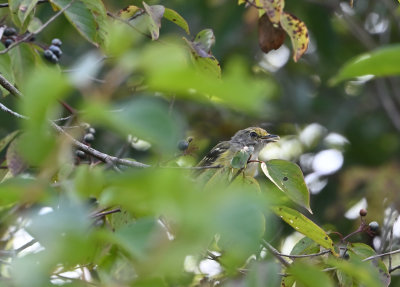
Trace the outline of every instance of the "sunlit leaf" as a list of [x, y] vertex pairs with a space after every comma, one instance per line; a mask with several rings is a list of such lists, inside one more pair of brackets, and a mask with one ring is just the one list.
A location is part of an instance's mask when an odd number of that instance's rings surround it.
[[283, 12], [281, 16], [280, 22], [282, 27], [287, 33], [291, 39], [293, 50], [293, 58], [296, 63], [300, 58], [306, 51], [309, 43], [309, 39], [308, 30], [304, 22], [303, 22], [293, 15], [285, 12]]
[[190, 35], [190, 32], [188, 24], [184, 18], [178, 13], [176, 11], [169, 8], [165, 8], [164, 14], [163, 17], [168, 20], [174, 23], [183, 29], [184, 29], [187, 34]]
[[281, 15], [285, 4], [284, 0], [261, 0], [262, 6], [266, 12], [266, 14], [272, 23], [277, 24], [280, 22]]
[[265, 163], [262, 163], [261, 166], [262, 170], [267, 177], [294, 202], [307, 209], [311, 214], [312, 212], [310, 206], [310, 196], [309, 191], [305, 183], [303, 174], [299, 166], [289, 161], [276, 159], [278, 160], [271, 160]]
[[322, 246], [323, 247], [330, 250], [334, 254], [336, 254], [334, 248], [333, 243], [329, 236], [317, 225], [309, 219], [299, 212], [293, 209], [283, 206], [279, 206], [277, 207], [272, 207], [272, 209], [276, 214], [297, 231], [303, 234]]
[[336, 84], [344, 80], [350, 79], [356, 77], [368, 75], [373, 75], [379, 77], [395, 75], [400, 75], [400, 65], [394, 64], [400, 62], [400, 45], [391, 45], [381, 48], [377, 49], [371, 52], [360, 55], [350, 60], [344, 65], [342, 67], [338, 73], [331, 81], [332, 84]]
[[165, 8], [164, 6], [160, 5], [156, 5], [150, 6], [143, 2], [143, 5], [145, 10], [149, 17], [149, 29], [151, 36], [153, 40], [157, 40], [159, 37], [159, 30], [161, 26], [161, 20], [164, 14]]
[[212, 29], [204, 29], [197, 34], [193, 43], [194, 48], [199, 55], [199, 56], [203, 57], [207, 57], [211, 52], [211, 48], [215, 43], [215, 37]]
[[143, 9], [139, 7], [134, 5], [129, 5], [131, 6], [128, 6], [118, 12], [118, 17], [125, 20], [131, 20], [133, 16], [134, 17], [144, 13], [144, 11]]
[[288, 268], [288, 272], [295, 278], [296, 282], [300, 283], [302, 286], [313, 287], [321, 287], [319, 286], [333, 287], [334, 285], [329, 275], [316, 266], [305, 264], [294, 263]]

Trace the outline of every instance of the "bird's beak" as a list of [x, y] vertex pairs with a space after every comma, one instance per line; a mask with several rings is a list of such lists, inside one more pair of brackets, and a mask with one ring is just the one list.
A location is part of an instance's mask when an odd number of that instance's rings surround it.
[[268, 135], [260, 138], [266, 141], [267, 142], [277, 142], [280, 138], [279, 136], [271, 134]]

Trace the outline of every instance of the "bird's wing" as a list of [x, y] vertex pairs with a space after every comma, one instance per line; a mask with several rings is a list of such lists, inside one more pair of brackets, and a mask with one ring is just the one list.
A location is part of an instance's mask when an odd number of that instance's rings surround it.
[[205, 157], [199, 162], [197, 166], [201, 167], [204, 166], [210, 166], [214, 165], [215, 160], [217, 159], [219, 155], [229, 149], [230, 145], [231, 144], [227, 141], [224, 141], [219, 143], [211, 149]]

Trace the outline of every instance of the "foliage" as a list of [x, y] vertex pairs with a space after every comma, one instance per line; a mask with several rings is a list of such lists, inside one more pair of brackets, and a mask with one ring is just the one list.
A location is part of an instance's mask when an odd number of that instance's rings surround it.
[[[120, 1], [82, 0], [60, 0], [38, 1], [11, 0], [0, 5], [0, 81], [2, 120], [0, 186], [1, 286], [232, 286], [375, 286], [395, 286], [399, 237], [394, 227], [398, 216], [398, 163], [392, 161], [400, 151], [400, 115], [387, 92], [389, 88], [396, 92], [397, 79], [382, 77], [398, 75], [398, 46], [392, 44], [361, 54], [356, 38], [370, 50], [376, 48], [367, 28], [359, 27], [351, 38], [345, 28], [354, 29], [351, 13], [362, 15], [365, 11], [349, 7], [347, 12], [335, 1], [324, 6], [306, 1], [261, 0], [249, 1], [193, 1], [190, 6], [180, 1], [132, 1], [122, 8]], [[228, 167], [234, 174], [218, 167], [204, 167], [211, 175], [206, 183], [193, 175], [200, 154], [210, 148], [212, 141], [227, 139], [235, 131], [251, 125], [258, 125], [278, 131], [282, 141], [269, 144], [255, 160], [247, 147], [234, 155]], [[340, 87], [339, 82], [366, 75], [381, 77], [374, 82], [383, 106], [369, 123], [354, 98], [363, 98], [359, 90], [371, 83], [349, 81]], [[344, 211], [363, 196], [367, 198], [371, 207], [368, 216], [377, 221], [367, 224], [367, 211], [358, 209], [352, 223], [343, 219]], [[285, 50], [285, 33], [290, 37], [294, 62], [274, 67], [268, 60]], [[250, 177], [243, 172], [251, 164], [260, 168], [257, 177]], [[331, 170], [329, 166], [345, 155], [347, 165]], [[336, 37], [342, 41], [333, 51], [329, 41]], [[398, 16], [388, 11], [383, 20]], [[344, 98], [352, 104], [342, 109]], [[259, 40], [255, 39], [257, 24]]]

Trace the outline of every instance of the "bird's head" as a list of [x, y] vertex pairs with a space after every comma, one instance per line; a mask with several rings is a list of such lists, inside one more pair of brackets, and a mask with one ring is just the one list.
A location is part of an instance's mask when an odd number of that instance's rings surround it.
[[231, 139], [232, 143], [240, 144], [242, 146], [254, 147], [254, 149], [259, 151], [267, 144], [271, 142], [275, 142], [279, 140], [279, 136], [270, 134], [265, 130], [261, 128], [257, 127], [251, 127], [238, 131]]

